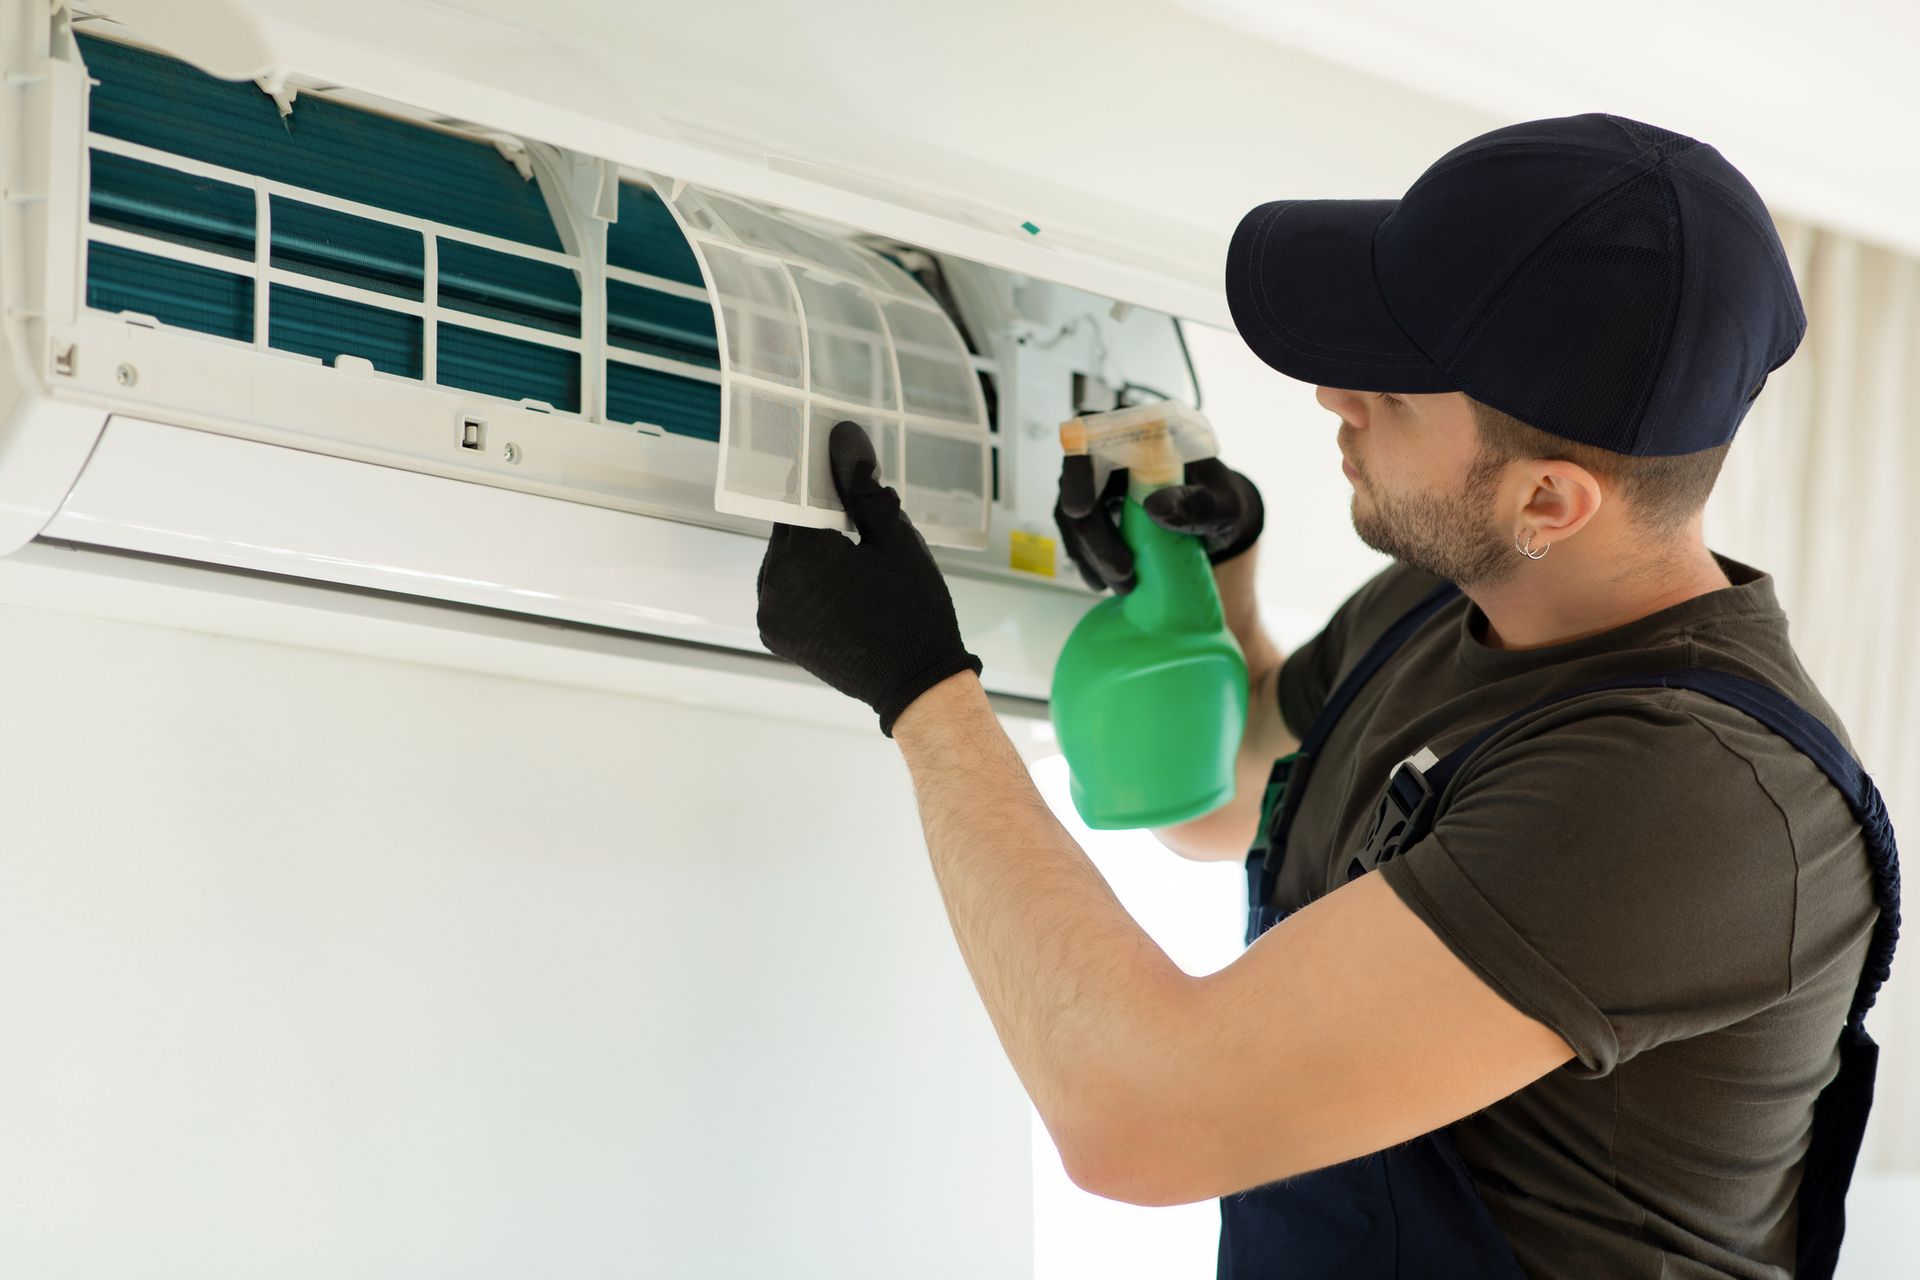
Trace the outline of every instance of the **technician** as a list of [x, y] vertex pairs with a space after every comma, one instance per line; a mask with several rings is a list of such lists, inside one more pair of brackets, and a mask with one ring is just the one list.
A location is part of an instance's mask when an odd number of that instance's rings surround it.
[[[1830, 1275], [1874, 1065], [1860, 1020], [1890, 962], [1898, 910], [1893, 835], [1838, 721], [1797, 660], [1769, 576], [1707, 549], [1701, 512], [1738, 423], [1804, 334], [1805, 317], [1772, 220], [1751, 184], [1709, 145], [1625, 118], [1592, 114], [1510, 125], [1439, 158], [1399, 200], [1280, 200], [1252, 210], [1231, 239], [1224, 284], [1240, 336], [1335, 415], [1357, 533], [1396, 562], [1341, 605], [1319, 636], [1285, 657], [1260, 627], [1253, 586], [1263, 504], [1247, 479], [1214, 462], [1151, 501], [1157, 520], [1206, 538], [1230, 621], [1248, 659], [1253, 698], [1234, 802], [1160, 837], [1189, 858], [1247, 857], [1249, 949], [1217, 974], [1188, 977], [1142, 931], [1043, 802], [988, 705], [942, 578], [855, 425], [832, 433], [831, 468], [859, 537], [777, 526], [761, 571], [759, 624], [766, 645], [873, 707], [908, 762], [952, 929], [1004, 1048], [1080, 1187], [1144, 1206], [1222, 1197], [1222, 1277], [1780, 1277]], [[1093, 585], [1130, 590], [1134, 565], [1110, 518], [1125, 476], [1100, 495], [1069, 467], [1057, 515], [1069, 551]], [[1294, 529], [1276, 552], [1302, 555], [1314, 531]]]

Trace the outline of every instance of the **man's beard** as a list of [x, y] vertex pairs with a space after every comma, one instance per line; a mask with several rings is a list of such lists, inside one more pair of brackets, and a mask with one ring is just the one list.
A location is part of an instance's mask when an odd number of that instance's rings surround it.
[[1518, 554], [1485, 517], [1504, 463], [1483, 454], [1474, 461], [1459, 492], [1448, 494], [1421, 494], [1388, 498], [1372, 485], [1365, 471], [1359, 472], [1359, 480], [1371, 499], [1371, 509], [1363, 514], [1357, 488], [1351, 514], [1356, 533], [1366, 545], [1393, 558], [1464, 587], [1494, 584], [1512, 575], [1518, 568]]

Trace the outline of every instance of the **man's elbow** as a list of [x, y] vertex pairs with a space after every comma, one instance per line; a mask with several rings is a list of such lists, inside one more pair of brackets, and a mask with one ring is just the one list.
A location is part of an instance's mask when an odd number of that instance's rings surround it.
[[1081, 1080], [1071, 1095], [1077, 1104], [1070, 1125], [1054, 1129], [1067, 1177], [1079, 1188], [1102, 1198], [1144, 1207], [1170, 1207], [1213, 1199], [1309, 1171], [1317, 1165], [1298, 1141], [1290, 1116], [1280, 1122], [1284, 1135], [1265, 1127], [1258, 1135], [1249, 1132], [1242, 1108], [1231, 1105], [1209, 1072], [1195, 1063], [1175, 1075], [1162, 1063], [1155, 1072], [1127, 1077], [1109, 1071], [1098, 1081]]
[[1239, 1107], [1224, 1106], [1217, 1055], [1196, 1048], [1213, 1040], [1208, 1030], [1218, 1025], [1205, 980], [1193, 978], [1169, 963], [1134, 983], [1136, 999], [1129, 1018], [1106, 1020], [1111, 1037], [1096, 1050], [1074, 1055], [1075, 1069], [1049, 1096], [1043, 1115], [1058, 1147], [1066, 1174], [1077, 1187], [1104, 1198], [1148, 1208], [1200, 1202], [1239, 1188], [1231, 1186], [1230, 1158], [1245, 1133]]
[[1245, 1142], [1219, 1129], [1209, 1132], [1203, 1124], [1193, 1123], [1190, 1115], [1150, 1127], [1138, 1122], [1116, 1127], [1098, 1140], [1061, 1153], [1065, 1170], [1077, 1187], [1103, 1198], [1143, 1207], [1170, 1207], [1216, 1199], [1303, 1174], [1328, 1162], [1303, 1158], [1305, 1153], [1290, 1146], [1278, 1150], [1270, 1140], [1261, 1144], [1255, 1161]]
[[1061, 1161], [1070, 1180], [1081, 1189], [1107, 1199], [1145, 1207], [1163, 1207], [1198, 1202], [1220, 1194], [1203, 1162], [1212, 1145], [1196, 1128], [1193, 1110], [1176, 1105], [1176, 1092], [1160, 1088], [1146, 1093], [1140, 1083], [1109, 1078], [1101, 1082], [1086, 1082], [1076, 1091], [1077, 1113], [1071, 1126], [1058, 1132]]
[[1103, 1198], [1143, 1207], [1166, 1207], [1203, 1201], [1220, 1193], [1206, 1188], [1204, 1177], [1185, 1159], [1176, 1135], [1142, 1133], [1130, 1125], [1109, 1136], [1062, 1153], [1063, 1166], [1070, 1180], [1083, 1190]]

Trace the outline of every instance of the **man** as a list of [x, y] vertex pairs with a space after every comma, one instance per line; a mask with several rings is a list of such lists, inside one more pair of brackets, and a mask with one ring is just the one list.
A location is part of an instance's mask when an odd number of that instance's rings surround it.
[[[1243, 957], [1207, 978], [1187, 977], [1146, 937], [1043, 804], [988, 705], [941, 579], [854, 425], [835, 429], [832, 470], [861, 537], [778, 527], [761, 573], [761, 629], [768, 646], [873, 706], [907, 758], [952, 927], [1002, 1043], [1079, 1186], [1146, 1206], [1223, 1197], [1222, 1276], [1777, 1276], [1826, 1270], [1871, 1071], [1854, 1065], [1815, 1119], [1872, 947], [1881, 972], [1892, 942], [1892, 836], [1865, 800], [1850, 805], [1837, 720], [1796, 660], [1768, 576], [1706, 550], [1701, 510], [1728, 444], [1767, 375], [1792, 354], [1806, 323], [1785, 258], [1758, 194], [1711, 146], [1619, 117], [1588, 115], [1518, 124], [1469, 141], [1434, 163], [1401, 200], [1279, 201], [1252, 211], [1233, 236], [1225, 281], [1237, 328], [1253, 350], [1335, 413], [1358, 533], [1398, 561], [1344, 603], [1320, 635], [1286, 660], [1258, 624], [1252, 570], [1263, 513], [1252, 485], [1216, 462], [1152, 500], [1156, 519], [1206, 537], [1253, 688], [1236, 799], [1161, 836], [1188, 857], [1249, 857], [1255, 919]], [[1058, 517], [1073, 556], [1094, 584], [1129, 589], [1134, 569], [1099, 496], [1067, 472]], [[1765, 687], [1798, 737], [1685, 682], [1703, 671]], [[1642, 673], [1679, 671], [1668, 687], [1629, 687]]]

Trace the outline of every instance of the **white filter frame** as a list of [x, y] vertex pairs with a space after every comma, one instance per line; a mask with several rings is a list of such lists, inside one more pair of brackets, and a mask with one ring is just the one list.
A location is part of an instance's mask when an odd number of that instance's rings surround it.
[[[899, 489], [904, 508], [928, 543], [977, 550], [987, 545], [991, 502], [991, 439], [984, 398], [972, 355], [947, 312], [908, 274], [868, 248], [805, 228], [777, 210], [747, 199], [661, 178], [652, 178], [698, 261], [715, 316], [720, 360], [721, 420], [714, 503], [719, 512], [804, 526], [850, 531], [853, 527], [843, 511], [815, 504], [813, 490], [828, 473], [823, 461], [825, 441], [815, 439], [815, 422], [851, 418], [870, 430], [882, 459], [882, 479]], [[894, 407], [857, 404], [814, 390], [808, 314], [797, 273], [802, 271], [856, 291], [872, 304], [888, 363]], [[725, 298], [709, 255], [709, 249], [777, 269], [796, 320], [799, 354], [799, 385], [762, 377], [735, 366]], [[801, 433], [792, 500], [742, 492], [730, 483], [736, 397], [744, 394], [773, 400], [796, 409]], [[902, 372], [888, 306], [908, 305], [932, 320], [950, 341], [954, 367], [965, 369], [969, 411], [965, 417], [944, 418], [910, 410], [911, 390]], [[967, 490], [944, 491], [941, 500], [928, 502], [908, 480], [907, 459], [909, 432], [977, 449], [980, 481], [977, 501], [967, 501]], [[792, 244], [767, 244], [730, 226], [716, 199], [791, 232]], [[831, 257], [802, 251], [811, 243], [831, 251]], [[963, 503], [968, 508], [965, 519], [954, 518]]]

